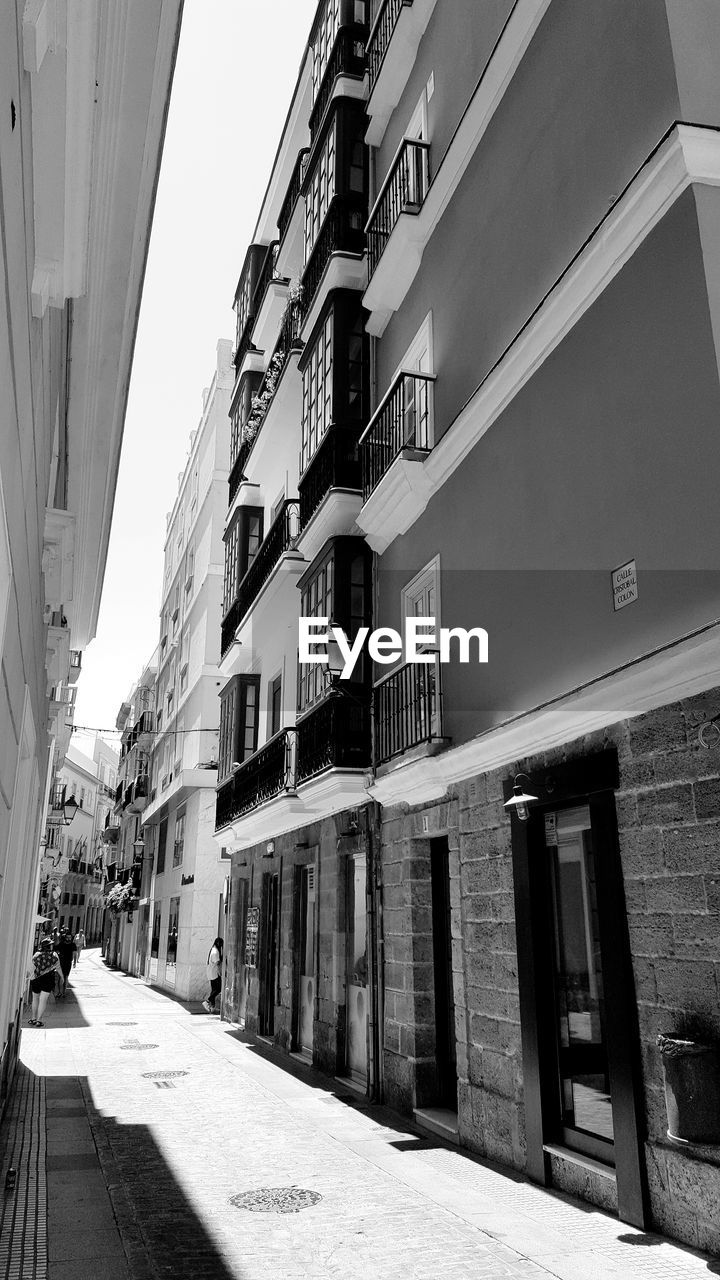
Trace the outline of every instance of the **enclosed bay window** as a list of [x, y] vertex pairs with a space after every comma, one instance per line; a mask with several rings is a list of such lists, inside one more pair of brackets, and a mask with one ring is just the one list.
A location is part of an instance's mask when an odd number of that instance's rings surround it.
[[331, 53], [341, 25], [341, 0], [327, 0], [312, 39], [312, 78], [313, 100], [317, 99], [317, 95], [328, 65]]
[[224, 537], [226, 548], [222, 615], [227, 613], [236, 598], [239, 585], [257, 553], [263, 537], [263, 508], [240, 507], [237, 511]]
[[330, 310], [312, 347], [302, 375], [303, 391], [301, 471], [305, 469], [332, 421], [333, 386], [332, 382], [334, 313]]
[[235, 676], [221, 692], [218, 776], [219, 783], [231, 775], [233, 763], [241, 763], [256, 752], [258, 732], [259, 676]]
[[[334, 625], [341, 627], [352, 643], [360, 628], [371, 625], [371, 551], [361, 538], [342, 536], [330, 540], [297, 583], [301, 592], [301, 615], [307, 617], [326, 617]], [[320, 664], [303, 664], [299, 666], [298, 687], [298, 712], [303, 713], [321, 699], [328, 690], [325, 666]], [[361, 655], [347, 684], [348, 691], [368, 682], [369, 668], [366, 658]]]
[[354, 291], [338, 290], [331, 294], [324, 312], [309, 338], [299, 364], [303, 385], [303, 400], [301, 446], [301, 474], [305, 471], [331, 425], [346, 428], [360, 429], [364, 426], [367, 409], [369, 356], [359, 297]]
[[304, 262], [308, 262], [335, 192], [336, 168], [336, 145], [337, 119], [334, 118], [326, 136], [306, 190], [305, 203], [305, 211]]

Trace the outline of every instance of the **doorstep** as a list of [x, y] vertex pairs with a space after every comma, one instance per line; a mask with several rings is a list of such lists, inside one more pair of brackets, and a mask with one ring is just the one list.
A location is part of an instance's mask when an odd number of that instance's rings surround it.
[[413, 1113], [415, 1122], [419, 1128], [433, 1133], [456, 1145], [459, 1145], [458, 1122], [457, 1112], [446, 1108], [424, 1108], [422, 1109], [415, 1109]]

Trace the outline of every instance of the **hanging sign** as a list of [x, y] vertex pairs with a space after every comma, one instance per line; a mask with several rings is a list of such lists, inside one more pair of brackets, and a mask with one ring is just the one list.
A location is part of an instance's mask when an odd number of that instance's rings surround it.
[[557, 822], [557, 814], [554, 812], [544, 814], [545, 830], [545, 839], [546, 847], [555, 847], [558, 845]]
[[636, 564], [634, 559], [612, 571], [613, 604], [615, 612], [621, 609], [638, 598]]

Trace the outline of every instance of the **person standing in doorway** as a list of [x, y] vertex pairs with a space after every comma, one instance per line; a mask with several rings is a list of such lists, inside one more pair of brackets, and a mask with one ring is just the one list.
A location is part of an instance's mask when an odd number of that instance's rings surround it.
[[66, 993], [69, 974], [73, 962], [73, 958], [76, 953], [76, 948], [69, 930], [64, 930], [57, 945], [57, 949], [62, 977], [60, 996], [64, 998]]
[[29, 1020], [29, 1025], [43, 1027], [43, 1016], [49, 995], [54, 989], [56, 971], [60, 968], [58, 953], [53, 948], [53, 943], [51, 937], [45, 937], [41, 940], [38, 950], [32, 955], [33, 973], [30, 988], [33, 998], [32, 1016]]
[[223, 954], [223, 939], [217, 936], [209, 952], [207, 962], [207, 975], [210, 982], [210, 994], [203, 1002], [203, 1006], [209, 1014], [216, 1012], [215, 1003], [221, 988], [221, 970]]
[[77, 965], [81, 953], [86, 944], [84, 931], [80, 927], [74, 938], [75, 949], [75, 954], [73, 958], [73, 968]]

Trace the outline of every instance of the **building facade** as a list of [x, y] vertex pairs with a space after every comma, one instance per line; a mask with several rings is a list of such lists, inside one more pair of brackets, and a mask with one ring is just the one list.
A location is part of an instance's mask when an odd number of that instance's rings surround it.
[[[375, 410], [362, 442], [364, 501], [358, 521], [376, 558], [376, 623], [407, 635], [410, 617], [433, 618], [425, 630], [428, 663], [378, 668], [374, 690], [375, 800], [381, 805], [384, 938], [384, 1097], [405, 1110], [443, 1107], [462, 1144], [620, 1214], [710, 1249], [720, 1247], [715, 1205], [720, 1187], [717, 1149], [669, 1140], [658, 1032], [719, 1038], [718, 828], [719, 764], [713, 721], [718, 711], [718, 539], [707, 491], [718, 446], [717, 252], [720, 97], [710, 67], [720, 54], [720, 14], [707, 3], [579, 6], [563, 1], [485, 6], [439, 2], [379, 6], [369, 44], [368, 138], [373, 148], [365, 305], [376, 376]], [[442, 661], [438, 628], [484, 628], [489, 661]], [[514, 785], [533, 800], [510, 808]]]
[[52, 780], [69, 746], [71, 685], [79, 670], [81, 653], [94, 636], [102, 586], [136, 322], [181, 11], [181, 0], [164, 0], [149, 6], [93, 0], [88, 4], [25, 5], [19, 1], [4, 5], [0, 17], [0, 76], [5, 92], [0, 138], [0, 196], [3, 232], [0, 264], [6, 301], [0, 328], [0, 365], [4, 389], [0, 422], [0, 860], [0, 1112], [3, 1107], [17, 1055], [21, 1006], [40, 884], [41, 840]]
[[118, 712], [116, 727], [120, 734], [120, 753], [112, 815], [108, 814], [104, 846], [105, 874], [105, 912], [103, 942], [105, 959], [111, 965], [139, 975], [142, 971], [141, 957], [144, 953], [144, 933], [138, 910], [143, 884], [145, 851], [141, 828], [141, 816], [150, 801], [150, 764], [154, 735], [155, 680], [157, 673], [157, 653], [146, 664], [139, 678]]
[[[473, 1150], [639, 1223], [716, 1250], [720, 1166], [713, 1145], [669, 1138], [658, 1032], [720, 1040], [719, 795], [718, 549], [711, 497], [718, 403], [718, 90], [710, 51], [720, 55], [719, 13], [708, 0], [580, 7], [568, 0], [320, 2], [235, 302], [237, 321], [222, 633], [222, 675], [216, 840], [232, 853], [224, 1011], [280, 1050], [306, 1056]], [[328, 667], [298, 662], [300, 618], [327, 618], [352, 642], [363, 626], [386, 629], [385, 649], [363, 654], [348, 682]]]
[[223, 533], [229, 465], [229, 405], [233, 382], [231, 341], [219, 340], [212, 384], [204, 393], [202, 417], [190, 440], [190, 451], [167, 527], [161, 610], [150, 801], [143, 817], [143, 836], [152, 873], [141, 907], [141, 926], [148, 939], [143, 974], [151, 984], [173, 990], [184, 999], [199, 999], [207, 995], [206, 961], [214, 939], [225, 934], [225, 884], [230, 862], [214, 841], [214, 812], [218, 751], [219, 628], [223, 569]]
[[372, 619], [372, 555], [355, 522], [362, 502], [358, 444], [370, 412], [370, 354], [362, 306], [369, 172], [365, 135], [365, 43], [369, 32], [367, 5], [343, 0], [318, 7], [271, 178], [236, 292], [236, 380], [231, 411], [231, 460], [223, 606], [217, 840], [232, 853], [225, 1005], [230, 1016], [243, 1019], [247, 1029], [366, 1090], [377, 1080], [377, 934], [373, 898], [377, 827], [364, 776], [371, 765], [370, 665], [361, 662], [342, 696], [320, 669], [298, 668], [299, 616], [330, 616], [352, 637]]

